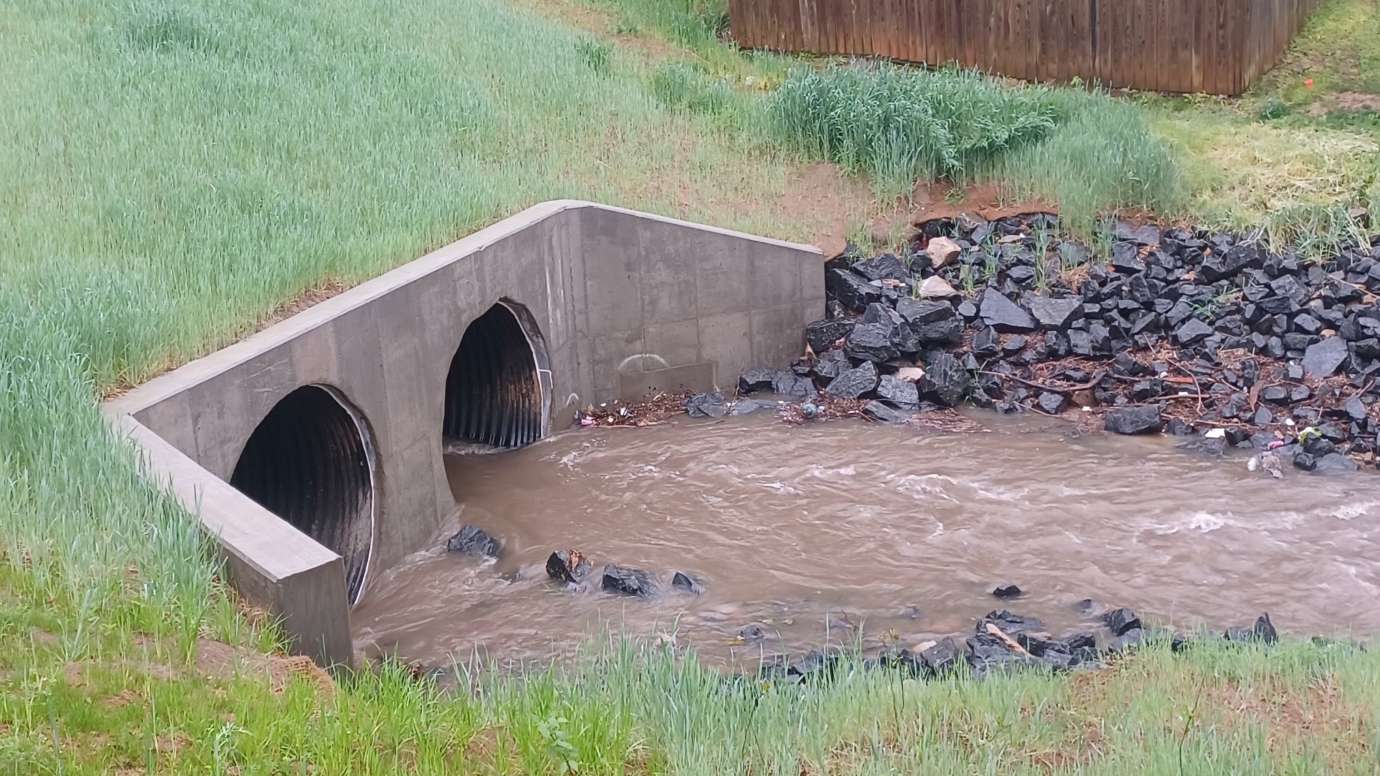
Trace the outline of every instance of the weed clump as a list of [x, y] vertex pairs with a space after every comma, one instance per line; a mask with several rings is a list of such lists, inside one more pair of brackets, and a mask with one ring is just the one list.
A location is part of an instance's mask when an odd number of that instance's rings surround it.
[[929, 72], [882, 64], [834, 65], [823, 69], [795, 68], [773, 96], [770, 112], [781, 141], [801, 151], [838, 163], [850, 172], [870, 174], [883, 194], [906, 193], [916, 179], [961, 181], [990, 166], [1001, 153], [1041, 140], [1056, 128], [1057, 113], [1042, 89], [1010, 89], [973, 71], [947, 70]]
[[1038, 86], [1010, 86], [977, 72], [951, 69], [928, 71], [880, 63], [793, 69], [772, 98], [768, 113], [780, 141], [798, 151], [838, 163], [850, 172], [871, 175], [881, 195], [906, 195], [916, 180], [964, 183], [995, 178], [1020, 194], [1058, 200], [1066, 221], [1076, 228], [1090, 229], [1100, 212], [1125, 208], [1165, 210], [1177, 206], [1180, 194], [1177, 165], [1170, 148], [1157, 137], [1138, 108], [1100, 93]]

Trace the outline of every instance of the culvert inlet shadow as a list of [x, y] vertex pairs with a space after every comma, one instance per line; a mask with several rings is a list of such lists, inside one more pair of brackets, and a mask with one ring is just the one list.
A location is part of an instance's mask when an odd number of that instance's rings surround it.
[[451, 361], [446, 383], [443, 429], [444, 446], [447, 451], [522, 447], [546, 435], [549, 415], [549, 396], [543, 387], [542, 372], [549, 373], [545, 342], [531, 314], [519, 304], [504, 299], [495, 304], [468, 326]]
[[336, 390], [326, 386], [308, 385], [296, 389], [279, 401], [256, 428], [238, 459], [229, 484], [343, 558], [349, 603], [356, 603], [363, 593], [373, 548], [375, 529], [374, 445], [365, 418]]

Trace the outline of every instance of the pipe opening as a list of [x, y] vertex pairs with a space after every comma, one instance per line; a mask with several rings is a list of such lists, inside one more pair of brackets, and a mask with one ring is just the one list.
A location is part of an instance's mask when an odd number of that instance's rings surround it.
[[348, 596], [352, 605], [358, 601], [364, 590], [375, 532], [374, 449], [365, 419], [334, 388], [310, 384], [294, 390], [278, 402], [253, 432], [239, 458], [229, 484], [343, 558]]
[[443, 433], [447, 451], [469, 447], [514, 448], [530, 444], [546, 434], [549, 415], [549, 396], [543, 385], [543, 376], [549, 381], [549, 370], [544, 341], [530, 313], [521, 305], [505, 300], [495, 304], [468, 326], [451, 361], [446, 384]]

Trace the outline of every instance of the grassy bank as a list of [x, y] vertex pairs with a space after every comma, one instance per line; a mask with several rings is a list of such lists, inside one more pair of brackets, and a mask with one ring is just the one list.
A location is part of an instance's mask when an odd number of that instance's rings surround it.
[[[747, 762], [757, 771], [925, 769], [1031, 771], [1059, 768], [1172, 770], [1181, 752], [1199, 771], [1238, 771], [1253, 763], [1300, 771], [1374, 764], [1377, 665], [1373, 659], [1295, 645], [1274, 653], [1209, 649], [1182, 659], [1155, 650], [1110, 673], [1070, 682], [1032, 676], [983, 684], [897, 685], [893, 677], [857, 677], [819, 691], [728, 694], [695, 666], [624, 652], [565, 677], [496, 685], [483, 694], [444, 700], [398, 671], [361, 674], [332, 691], [289, 662], [263, 662], [276, 636], [228, 596], [190, 519], [137, 477], [132, 457], [101, 426], [96, 398], [235, 339], [310, 288], [357, 282], [539, 200], [587, 197], [784, 237], [809, 238], [819, 216], [788, 195], [803, 160], [745, 132], [790, 69], [779, 57], [743, 57], [702, 32], [714, 18], [688, 6], [617, 0], [624, 35], [663, 34], [680, 69], [496, 0], [242, 2], [22, 0], [0, 10], [0, 274], [0, 772], [22, 773], [133, 771], [392, 773], [401, 770], [530, 772], [730, 772]], [[1053, 145], [1054, 132], [1039, 145], [1051, 165], [1088, 166], [1073, 144]], [[1255, 720], [1233, 718], [1243, 702], [1272, 710]], [[870, 203], [844, 197], [837, 206], [861, 219]]]

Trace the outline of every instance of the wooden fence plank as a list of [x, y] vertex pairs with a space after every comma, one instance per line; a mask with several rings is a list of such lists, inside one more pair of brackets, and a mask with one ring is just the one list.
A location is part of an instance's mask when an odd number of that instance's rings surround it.
[[1110, 86], [1185, 92], [1239, 93], [1277, 62], [1321, 0], [728, 0], [732, 35], [741, 47], [862, 56], [880, 56], [941, 66], [950, 63], [1029, 80], [1067, 80], [1076, 77]]

